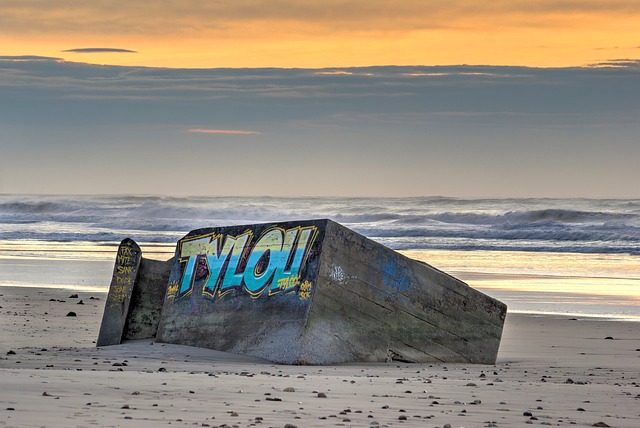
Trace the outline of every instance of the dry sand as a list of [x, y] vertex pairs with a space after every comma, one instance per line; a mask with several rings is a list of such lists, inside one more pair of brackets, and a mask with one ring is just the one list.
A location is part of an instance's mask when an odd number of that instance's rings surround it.
[[[41, 288], [0, 287], [0, 319], [2, 323], [0, 357], [0, 427], [150, 427], [163, 426], [312, 427], [342, 426], [509, 427], [534, 425], [640, 427], [640, 327], [639, 323], [517, 315], [508, 315], [498, 362], [495, 366], [456, 364], [354, 364], [335, 366], [281, 366], [252, 358], [195, 348], [143, 341], [96, 349], [95, 345], [106, 294], [82, 292], [72, 298], [73, 291]], [[77, 316], [66, 316], [72, 310]]]

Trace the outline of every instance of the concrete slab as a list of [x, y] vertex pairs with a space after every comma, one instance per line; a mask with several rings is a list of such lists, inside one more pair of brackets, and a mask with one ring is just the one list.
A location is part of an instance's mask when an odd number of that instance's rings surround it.
[[249, 355], [284, 364], [325, 364], [355, 361], [390, 361], [495, 363], [506, 312], [506, 305], [471, 288], [461, 281], [428, 265], [407, 258], [330, 220], [307, 221], [202, 229], [191, 232], [178, 242], [157, 333], [157, 340], [169, 343], [192, 345]]

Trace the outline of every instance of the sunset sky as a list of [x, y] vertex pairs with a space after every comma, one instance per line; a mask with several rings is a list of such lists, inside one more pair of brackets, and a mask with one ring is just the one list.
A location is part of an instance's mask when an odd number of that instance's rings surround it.
[[202, 195], [369, 196], [457, 196], [640, 197], [640, 142], [640, 3], [636, 0], [413, 1], [346, 0], [200, 1], [90, 1], [0, 0], [0, 193], [113, 193]]
[[[0, 0], [0, 44], [4, 55], [24, 55], [61, 56], [69, 60], [95, 63], [171, 67], [315, 67], [386, 65], [433, 65], [470, 64], [548, 66], [579, 66], [617, 58], [637, 58], [640, 54], [640, 3], [635, 0], [451, 0], [447, 1], [403, 0], [275, 0], [271, 1], [249, 0], [202, 1], [198, 0], [141, 1], [106, 0], [80, 1], [32, 0]], [[105, 53], [87, 48], [113, 48]]]

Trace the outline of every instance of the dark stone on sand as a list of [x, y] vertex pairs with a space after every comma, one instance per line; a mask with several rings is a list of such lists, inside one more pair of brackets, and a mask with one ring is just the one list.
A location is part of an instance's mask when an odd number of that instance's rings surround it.
[[570, 378], [568, 378], [565, 382], [565, 384], [574, 384], [575, 382]]
[[604, 338], [606, 339], [604, 340], [614, 340], [614, 338], [610, 336], [608, 336]]
[[81, 300], [76, 304], [83, 305], [84, 304], [83, 300]]
[[523, 414], [523, 416], [527, 416], [531, 417], [532, 415], [532, 413], [528, 411], [525, 411]]
[[327, 398], [327, 397], [326, 393], [322, 392], [320, 392], [317, 394], [317, 398]]
[[68, 297], [70, 298], [77, 298], [79, 297], [78, 294], [72, 294], [72, 295]]
[[611, 426], [603, 422], [597, 422], [592, 425], [594, 427], [609, 427]]
[[16, 354], [15, 351], [11, 350], [10, 349], [7, 353], [7, 355], [14, 355]]
[[70, 317], [75, 317], [78, 315], [75, 312], [71, 311], [65, 316]]

